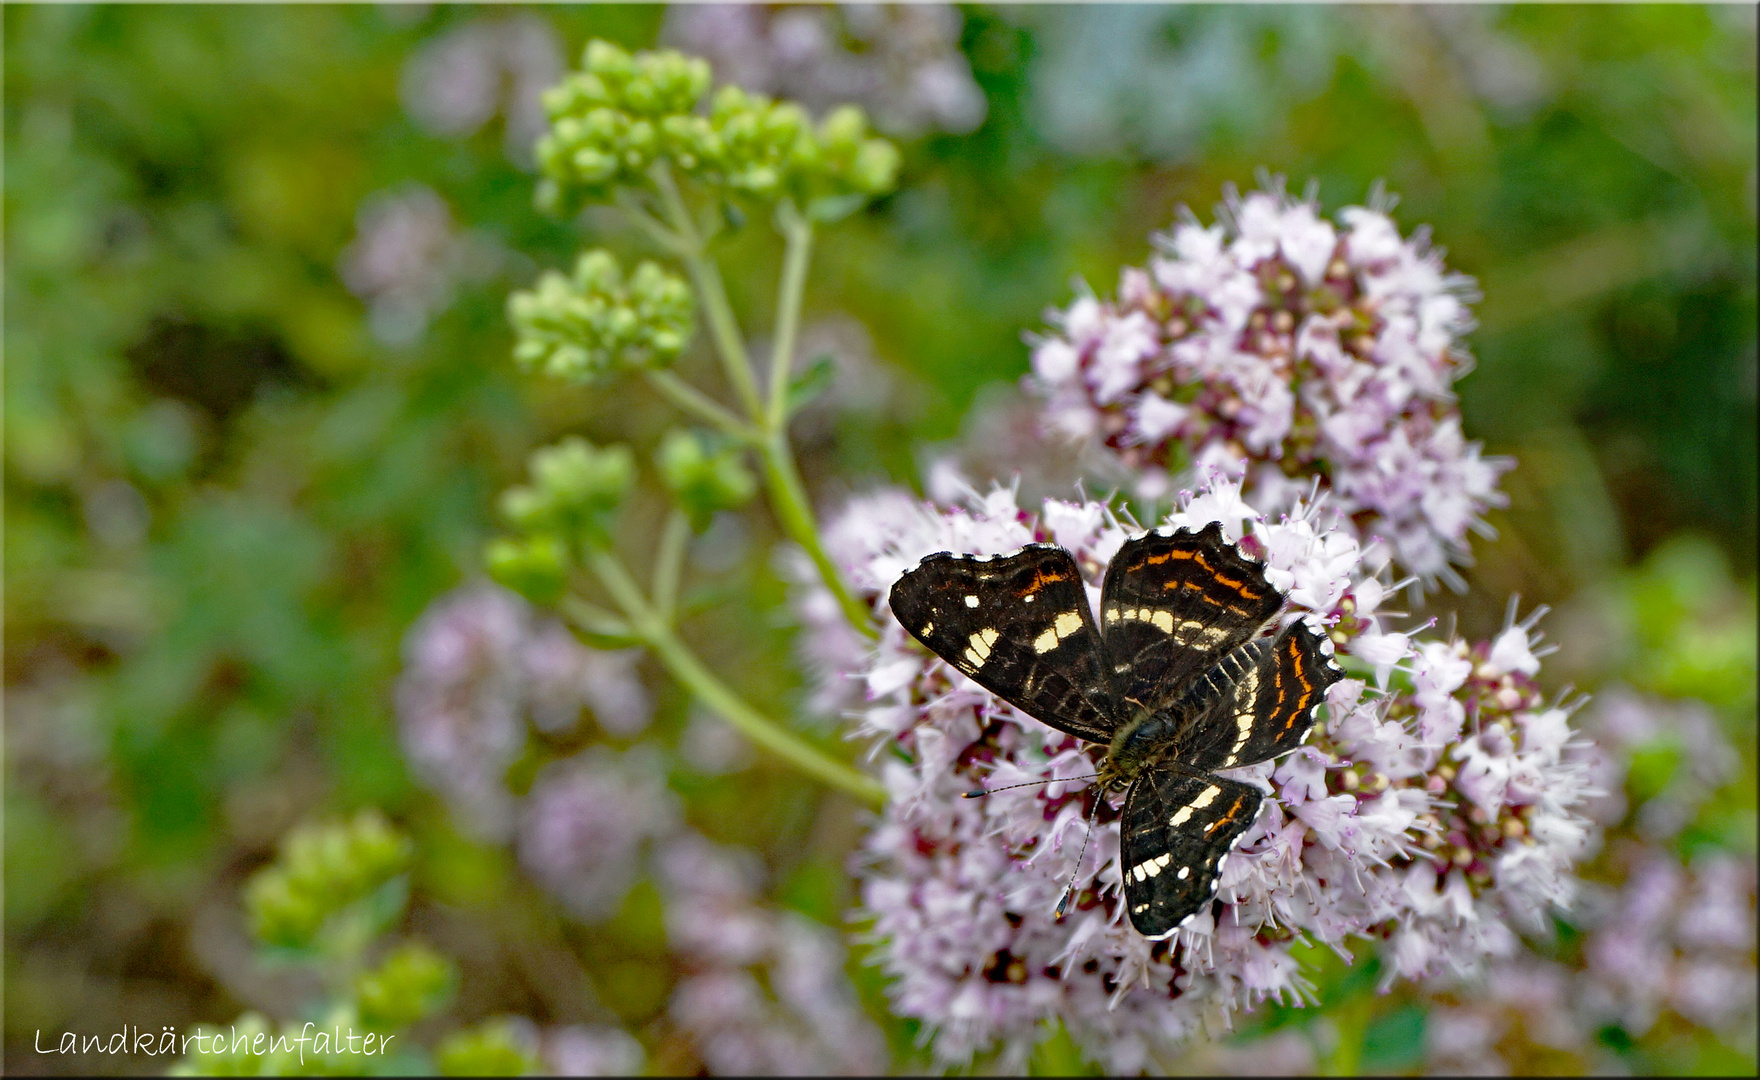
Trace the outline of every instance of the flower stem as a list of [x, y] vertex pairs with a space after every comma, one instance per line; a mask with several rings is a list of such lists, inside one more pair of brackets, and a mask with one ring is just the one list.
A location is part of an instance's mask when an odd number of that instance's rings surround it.
[[689, 518], [685, 511], [675, 508], [670, 513], [664, 526], [656, 556], [652, 588], [653, 606], [657, 613], [669, 627], [675, 623], [679, 583], [690, 530]]
[[710, 424], [740, 441], [755, 444], [762, 442], [762, 434], [753, 426], [670, 372], [663, 370], [644, 369], [644, 375], [652, 387], [681, 410]]
[[778, 212], [778, 220], [786, 242], [785, 258], [780, 285], [771, 361], [767, 427], [773, 431], [785, 430], [787, 422], [787, 401], [796, 339], [813, 235], [812, 224], [784, 201]]
[[775, 431], [761, 447], [765, 475], [771, 494], [772, 505], [785, 532], [806, 551], [817, 569], [821, 578], [837, 600], [845, 616], [856, 629], [872, 641], [880, 637], [873, 623], [871, 609], [850, 591], [821, 543], [800, 478], [784, 433]]
[[834, 759], [790, 733], [749, 705], [702, 664], [654, 609], [617, 558], [602, 547], [588, 549], [588, 563], [624, 611], [634, 629], [680, 682], [755, 744], [760, 745], [806, 773], [877, 808], [885, 803], [885, 790], [877, 781]]
[[[852, 594], [823, 547], [785, 432], [789, 361], [798, 331], [800, 309], [811, 246], [811, 224], [792, 210], [780, 215], [787, 245], [780, 293], [769, 407], [761, 401], [750, 358], [714, 261], [707, 254], [701, 236], [669, 171], [659, 164], [651, 173], [672, 232], [681, 241], [678, 251], [696, 285], [715, 344], [729, 378], [762, 437], [757, 443], [772, 507], [785, 534], [806, 551], [852, 625], [871, 640], [878, 637], [868, 606]], [[654, 385], [672, 396], [661, 381]], [[702, 414], [701, 402], [691, 406]]]
[[657, 163], [652, 174], [672, 230], [681, 241], [678, 252], [695, 282], [704, 306], [706, 318], [727, 375], [748, 414], [755, 418], [761, 415], [761, 401], [749, 356], [715, 263], [707, 255], [705, 245], [670, 173], [662, 163]]

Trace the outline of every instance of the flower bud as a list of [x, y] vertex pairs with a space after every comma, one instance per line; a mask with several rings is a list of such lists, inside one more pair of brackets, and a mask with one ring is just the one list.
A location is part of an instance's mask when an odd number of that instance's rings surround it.
[[[252, 878], [245, 889], [246, 905], [255, 935], [267, 944], [296, 949], [313, 949], [324, 931], [350, 908], [357, 908], [409, 869], [413, 849], [407, 837], [393, 829], [375, 810], [365, 810], [350, 823], [298, 828], [284, 840], [278, 860]], [[402, 908], [399, 901], [394, 910], [373, 912], [379, 922], [386, 922]]]
[[486, 546], [484, 554], [485, 567], [491, 578], [499, 584], [538, 604], [549, 603], [559, 596], [566, 585], [570, 562], [566, 545], [554, 535], [542, 534], [522, 539], [496, 538]]
[[354, 981], [354, 994], [359, 1018], [369, 1028], [396, 1030], [406, 1028], [438, 1008], [451, 993], [456, 979], [455, 968], [445, 957], [418, 943], [409, 943], [391, 952], [376, 970], [358, 974]]
[[710, 518], [716, 511], [741, 506], [756, 492], [756, 480], [741, 459], [740, 448], [730, 445], [715, 446], [700, 435], [676, 429], [665, 437], [657, 455], [657, 465], [664, 482], [678, 504], [690, 517], [693, 528], [700, 531], [707, 527]]
[[651, 261], [640, 264], [627, 283], [615, 257], [601, 248], [583, 253], [568, 279], [553, 271], [543, 274], [531, 292], [516, 292], [508, 298], [508, 316], [518, 334], [513, 355], [522, 368], [590, 383], [621, 367], [661, 367], [675, 358], [688, 342], [694, 316], [693, 296], [684, 281]]
[[542, 1069], [535, 1032], [528, 1021], [518, 1022], [511, 1018], [496, 1018], [473, 1028], [453, 1033], [445, 1038], [435, 1050], [435, 1060], [439, 1073], [445, 1076], [514, 1076], [535, 1074]]

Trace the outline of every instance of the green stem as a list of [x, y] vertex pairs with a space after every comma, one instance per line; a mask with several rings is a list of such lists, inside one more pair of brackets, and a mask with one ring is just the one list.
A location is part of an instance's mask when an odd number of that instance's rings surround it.
[[772, 506], [785, 533], [808, 553], [823, 581], [833, 594], [851, 625], [871, 640], [879, 640], [869, 606], [849, 591], [838, 570], [823, 547], [807, 501], [805, 491], [784, 433], [777, 431], [760, 446], [766, 480], [771, 496]]
[[670, 513], [664, 526], [656, 556], [652, 587], [653, 607], [662, 620], [669, 626], [675, 623], [679, 584], [690, 531], [689, 517], [684, 510], [674, 508]]
[[807, 744], [752, 708], [705, 667], [657, 614], [617, 558], [601, 547], [588, 549], [589, 564], [630, 619], [631, 624], [678, 680], [755, 744], [760, 745], [805, 772], [878, 808], [884, 804], [885, 790], [878, 782]]
[[758, 429], [670, 372], [663, 370], [644, 369], [644, 375], [651, 386], [684, 412], [691, 414], [743, 442], [757, 444], [762, 441], [762, 434]]
[[659, 193], [672, 229], [681, 240], [679, 253], [694, 281], [704, 305], [706, 319], [728, 377], [749, 415], [759, 418], [762, 405], [749, 356], [715, 263], [707, 255], [705, 246], [678, 189], [664, 163], [657, 163], [651, 174]]
[[687, 244], [683, 238], [652, 215], [626, 188], [617, 192], [617, 203], [627, 217], [661, 247], [680, 256], [687, 251]]
[[769, 409], [766, 426], [773, 431], [785, 430], [787, 422], [787, 401], [796, 340], [813, 235], [811, 223], [784, 201], [778, 212], [779, 223], [786, 240], [785, 258], [780, 286], [771, 360]]
[[784, 217], [788, 246], [779, 301], [777, 359], [773, 361], [772, 404], [768, 412], [761, 403], [750, 360], [715, 264], [708, 256], [678, 188], [663, 164], [657, 164], [651, 174], [672, 228], [686, 245], [679, 252], [695, 282], [716, 346], [729, 377], [753, 421], [761, 427], [764, 437], [758, 444], [773, 508], [784, 533], [806, 551], [852, 625], [868, 638], [878, 639], [869, 608], [851, 593], [823, 548], [786, 436], [787, 350], [791, 351], [797, 330], [811, 240], [811, 226], [801, 218], [797, 229]]

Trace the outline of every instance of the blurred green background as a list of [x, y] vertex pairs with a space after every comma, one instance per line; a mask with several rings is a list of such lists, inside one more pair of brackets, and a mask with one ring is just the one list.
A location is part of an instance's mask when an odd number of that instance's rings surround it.
[[[35, 1056], [33, 1031], [229, 1020], [253, 1000], [255, 974], [231, 945], [240, 885], [296, 822], [375, 804], [416, 837], [413, 912], [464, 970], [455, 1020], [512, 1011], [548, 1021], [606, 1017], [649, 1032], [671, 978], [650, 915], [584, 928], [559, 915], [501, 849], [468, 841], [404, 766], [391, 707], [402, 636], [430, 600], [477, 574], [497, 491], [522, 476], [527, 451], [568, 431], [652, 447], [668, 419], [658, 400], [633, 384], [592, 397], [515, 373], [503, 308], [507, 292], [570, 260], [585, 234], [636, 251], [638, 239], [607, 216], [567, 224], [538, 214], [515, 108], [443, 131], [411, 96], [415, 58], [466, 26], [523, 20], [571, 66], [589, 36], [649, 48], [663, 31], [660, 8], [6, 6], [5, 29], [5, 1062], [10, 1071], [147, 1068], [153, 1062]], [[1547, 681], [1593, 688], [1611, 675], [1718, 706], [1749, 767], [1705, 842], [1753, 854], [1753, 605], [1756, 539], [1755, 18], [1753, 7], [1545, 6], [1512, 8], [959, 8], [958, 46], [988, 107], [975, 131], [909, 134], [898, 192], [824, 235], [807, 294], [808, 318], [853, 318], [871, 338], [867, 403], [827, 410], [799, 433], [807, 482], [825, 502], [879, 480], [916, 484], [919, 464], [1028, 365], [1021, 334], [1071, 298], [1077, 276], [1105, 294], [1184, 202], [1208, 219], [1226, 181], [1249, 189], [1260, 167], [1317, 187], [1329, 214], [1386, 181], [1403, 229], [1428, 224], [1452, 268], [1479, 279], [1477, 370], [1460, 385], [1467, 434], [1518, 460], [1465, 595], [1432, 599], [1475, 637], [1498, 629], [1509, 593], [1552, 606]], [[782, 903], [836, 925], [851, 896], [842, 864], [860, 829], [852, 808], [762, 761], [733, 775], [675, 778], [693, 826], [764, 855]], [[768, 519], [758, 513], [691, 638], [752, 699], [780, 712], [801, 699]], [[445, 267], [411, 289], [375, 291], [361, 231], [395, 198], [424, 209]], [[780, 251], [768, 231], [746, 228], [722, 251], [724, 275], [749, 326], [766, 325]], [[664, 738], [684, 728], [689, 704], [650, 669]], [[627, 516], [635, 545], [664, 509], [657, 497]], [[1637, 1067], [1683, 1066], [1640, 1045], [1621, 1049]]]

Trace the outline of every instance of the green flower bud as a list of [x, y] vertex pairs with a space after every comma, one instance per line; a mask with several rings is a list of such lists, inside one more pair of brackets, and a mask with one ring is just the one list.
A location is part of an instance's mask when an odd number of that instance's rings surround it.
[[846, 153], [853, 154], [867, 135], [867, 122], [862, 110], [854, 105], [843, 105], [834, 109], [825, 117], [820, 127], [820, 139], [829, 152], [836, 154]]
[[[634, 480], [634, 459], [628, 447], [622, 445], [599, 449], [579, 437], [568, 437], [555, 445], [534, 451], [529, 462], [533, 483], [503, 492], [500, 508], [511, 524], [526, 533], [597, 540], [609, 529], [611, 519]], [[492, 545], [486, 553], [510, 578], [542, 593], [556, 577], [565, 575], [566, 557], [540, 543], [522, 550], [516, 547]]]
[[[246, 907], [256, 936], [267, 944], [298, 949], [311, 949], [332, 922], [372, 898], [408, 870], [414, 852], [407, 837], [393, 829], [375, 810], [364, 810], [350, 823], [301, 827], [285, 837], [278, 860], [251, 878], [245, 889]], [[375, 921], [384, 921], [385, 912], [375, 912]]]
[[873, 196], [884, 194], [892, 190], [895, 185], [901, 158], [899, 151], [892, 143], [881, 139], [873, 139], [864, 143], [849, 174], [849, 182], [856, 191]]
[[686, 282], [654, 263], [643, 262], [627, 282], [615, 257], [601, 248], [583, 253], [568, 279], [551, 270], [542, 275], [532, 291], [511, 294], [506, 310], [517, 335], [513, 356], [522, 369], [538, 371], [579, 382], [593, 382], [622, 367], [661, 367], [671, 362], [688, 343], [694, 319], [694, 298]]
[[494, 581], [538, 604], [548, 604], [559, 596], [566, 585], [571, 562], [566, 545], [555, 536], [542, 534], [521, 539], [497, 538], [486, 546], [484, 554], [485, 568]]
[[741, 506], [756, 492], [756, 479], [743, 463], [741, 448], [731, 445], [717, 445], [699, 435], [674, 429], [664, 439], [657, 455], [657, 465], [663, 480], [676, 502], [690, 516], [693, 529], [703, 531], [716, 511]]
[[409, 943], [391, 952], [377, 969], [357, 975], [354, 981], [354, 996], [359, 1019], [369, 1028], [404, 1029], [433, 1012], [450, 996], [456, 981], [456, 969], [448, 959], [419, 943]]
[[453, 1033], [445, 1038], [435, 1050], [435, 1059], [439, 1073], [444, 1076], [512, 1076], [529, 1075], [540, 1071], [541, 1064], [531, 1031], [507, 1019], [494, 1019], [473, 1028]]
[[594, 39], [587, 44], [583, 58], [583, 66], [586, 71], [612, 83], [621, 83], [633, 77], [634, 67], [630, 54], [612, 43], [599, 39]]

